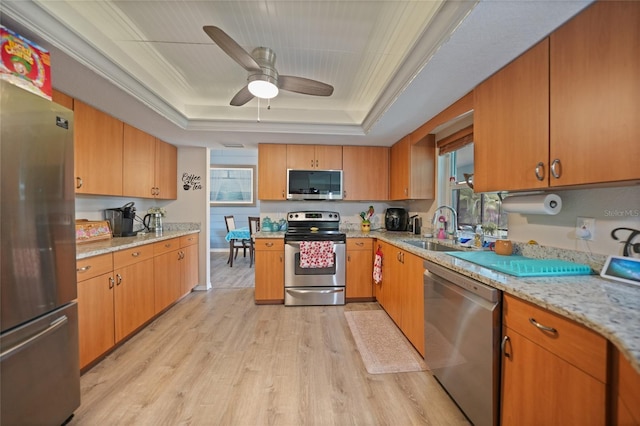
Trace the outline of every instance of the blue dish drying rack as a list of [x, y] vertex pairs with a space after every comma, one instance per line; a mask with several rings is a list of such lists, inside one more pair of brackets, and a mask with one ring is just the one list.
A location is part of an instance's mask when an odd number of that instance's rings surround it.
[[517, 255], [507, 256], [498, 255], [493, 252], [446, 252], [450, 255], [482, 266], [492, 270], [519, 277], [567, 276], [584, 275], [588, 275], [592, 274], [590, 266], [584, 264], [554, 259], [535, 259]]

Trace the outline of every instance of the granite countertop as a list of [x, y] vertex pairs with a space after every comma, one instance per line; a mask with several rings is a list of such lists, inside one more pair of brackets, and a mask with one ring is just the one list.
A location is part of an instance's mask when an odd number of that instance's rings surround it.
[[[522, 299], [574, 320], [597, 332], [612, 342], [640, 374], [640, 287], [606, 280], [597, 275], [566, 276], [556, 277], [517, 277], [491, 270], [481, 266], [449, 255], [445, 253], [421, 249], [401, 241], [413, 239], [432, 240], [442, 244], [454, 246], [452, 241], [431, 239], [401, 233], [371, 232], [369, 237], [388, 242], [432, 262], [443, 266]], [[514, 243], [514, 253], [534, 258], [555, 258], [589, 264], [595, 272], [600, 270], [607, 256], [573, 252], [562, 249], [558, 249]], [[348, 233], [349, 237], [364, 236]]]
[[[574, 320], [599, 333], [613, 343], [630, 362], [633, 367], [640, 373], [640, 287], [605, 280], [598, 275], [564, 276], [558, 277], [517, 277], [491, 270], [481, 266], [449, 255], [444, 252], [425, 250], [404, 242], [404, 240], [429, 240], [460, 249], [453, 241], [424, 238], [417, 235], [399, 232], [373, 231], [366, 233], [358, 231], [347, 231], [347, 238], [376, 238], [395, 245], [404, 250], [527, 301]], [[555, 258], [587, 264], [598, 274], [607, 256], [514, 242], [514, 253], [533, 258]], [[259, 232], [255, 236], [259, 238], [284, 238], [284, 232]]]
[[183, 226], [176, 226], [170, 227], [159, 236], [154, 233], [138, 233], [138, 235], [133, 237], [115, 237], [108, 240], [104, 240], [90, 243], [76, 244], [76, 259], [78, 260], [90, 257], [114, 252], [131, 248], [142, 245], [153, 243], [200, 232], [199, 225], [195, 224], [180, 224]]

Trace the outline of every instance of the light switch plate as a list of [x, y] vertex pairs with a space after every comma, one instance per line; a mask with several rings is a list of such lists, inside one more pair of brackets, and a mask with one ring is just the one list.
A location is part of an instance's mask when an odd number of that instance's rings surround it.
[[576, 225], [576, 238], [582, 240], [593, 240], [595, 231], [595, 218], [588, 218], [578, 217]]

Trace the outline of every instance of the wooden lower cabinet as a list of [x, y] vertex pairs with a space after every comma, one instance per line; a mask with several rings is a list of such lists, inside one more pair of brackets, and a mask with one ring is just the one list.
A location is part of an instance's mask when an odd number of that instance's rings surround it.
[[150, 258], [143, 261], [115, 270], [115, 277], [116, 283], [114, 295], [115, 341], [116, 343], [128, 336], [155, 315], [154, 302], [154, 260]]
[[364, 301], [373, 300], [373, 240], [369, 238], [348, 238], [346, 244], [346, 297], [347, 301]]
[[617, 348], [612, 351], [612, 393], [611, 391], [612, 416], [611, 425], [630, 426], [640, 424], [640, 373], [633, 368], [630, 363]]
[[280, 303], [284, 303], [284, 241], [281, 239], [257, 238], [255, 241], [255, 303], [259, 304]]
[[115, 283], [112, 271], [105, 274], [79, 282], [77, 287], [78, 299], [78, 308], [79, 356], [80, 368], [83, 368], [113, 347], [115, 342], [114, 299], [113, 295]]
[[180, 246], [183, 252], [182, 265], [182, 294], [185, 295], [192, 291], [199, 283], [199, 255], [198, 250], [199, 236], [196, 234], [190, 234], [180, 238]]
[[401, 296], [402, 314], [400, 327], [406, 336], [422, 356], [424, 356], [424, 289], [423, 280], [424, 268], [423, 266], [424, 260], [420, 257], [407, 252], [403, 252], [402, 259], [402, 270], [400, 292]]
[[379, 241], [377, 243], [383, 252], [382, 283], [376, 286], [376, 298], [381, 305], [417, 350], [424, 356], [424, 332], [423, 259], [391, 244]]
[[80, 369], [86, 367], [111, 349], [119, 342], [136, 332], [158, 313], [192, 290], [198, 280], [198, 234], [193, 234], [161, 242], [148, 244], [129, 249], [83, 259], [77, 261], [80, 362]]
[[[502, 360], [502, 383], [501, 424], [506, 425], [606, 425], [607, 388], [607, 341], [601, 336], [570, 320], [512, 296], [505, 294], [503, 305], [503, 328], [505, 341]], [[549, 327], [556, 331], [545, 330], [539, 327]]]
[[181, 260], [182, 254], [180, 250], [180, 242], [179, 238], [176, 238], [159, 242], [154, 244], [154, 251], [155, 255], [154, 260], [155, 284], [154, 288], [155, 292], [154, 303], [156, 313], [159, 313], [181, 297], [183, 293], [182, 286], [182, 267]]

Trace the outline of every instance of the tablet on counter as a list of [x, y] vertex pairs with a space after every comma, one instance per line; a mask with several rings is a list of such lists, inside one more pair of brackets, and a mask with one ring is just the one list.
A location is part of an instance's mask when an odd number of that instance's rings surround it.
[[617, 256], [609, 256], [606, 261], [600, 275], [604, 278], [640, 286], [640, 259], [636, 258]]

